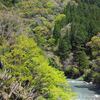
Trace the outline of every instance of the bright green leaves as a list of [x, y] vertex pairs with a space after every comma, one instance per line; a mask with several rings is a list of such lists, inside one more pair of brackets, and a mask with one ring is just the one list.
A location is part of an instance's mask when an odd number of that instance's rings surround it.
[[[42, 51], [38, 48], [36, 44], [32, 38], [28, 38], [28, 37], [24, 35], [21, 35], [15, 38], [15, 43], [10, 46], [5, 46], [5, 48], [9, 48], [9, 50], [4, 52], [3, 56], [1, 53], [1, 59], [4, 64], [4, 70], [7, 70], [7, 74], [11, 76], [13, 78], [9, 79], [13, 81], [9, 81], [8, 79], [8, 82], [16, 82], [16, 81], [20, 83], [24, 89], [26, 86], [28, 89], [28, 91], [32, 91], [32, 89], [35, 89], [35, 91], [38, 95], [38, 97], [41, 96], [48, 99], [49, 100], [54, 100], [60, 97], [63, 100], [65, 100], [65, 98], [69, 98], [67, 99], [70, 100], [70, 99], [72, 95], [71, 91], [69, 89], [68, 83], [66, 82], [66, 78], [65, 78], [63, 73], [52, 67], [48, 65], [48, 60], [43, 55]], [[26, 82], [28, 82], [27, 85], [26, 84], [25, 86]], [[4, 49], [3, 46], [2, 49]]]
[[54, 2], [52, 2], [48, 1], [46, 5], [48, 8], [54, 8], [55, 6]]
[[[31, 99], [35, 99], [42, 100], [46, 99], [47, 100], [56, 100], [54, 99], [70, 100], [73, 95], [72, 94], [68, 84], [64, 75], [63, 72], [61, 72], [49, 65], [49, 63], [47, 57], [43, 55], [43, 52], [37, 46], [37, 44], [41, 44], [38, 46], [43, 46], [45, 49], [50, 50], [52, 49], [51, 45], [54, 46], [54, 40], [52, 37], [52, 29], [54, 25], [53, 21], [56, 15], [56, 25], [59, 24], [58, 28], [63, 26], [65, 18], [64, 14], [57, 15], [62, 8], [60, 4], [62, 1], [55, 1], [35, 0], [25, 0], [21, 1], [15, 4], [15, 2], [17, 2], [17, 0], [9, 0], [7, 1], [5, 0], [1, 2], [3, 2], [5, 6], [9, 7], [9, 10], [12, 9], [12, 12], [6, 16], [3, 15], [2, 20], [0, 17], [0, 21], [2, 21], [5, 26], [4, 32], [6, 32], [6, 34], [2, 35], [0, 42], [0, 59], [3, 63], [4, 64], [4, 68], [2, 71], [2, 73], [0, 72], [0, 87], [2, 82], [4, 83], [0, 89], [3, 91], [7, 91], [6, 95], [7, 94], [11, 94], [6, 98], [9, 99], [9, 98], [13, 100], [17, 98], [18, 99], [26, 100], [30, 98], [29, 96], [31, 95]], [[34, 32], [34, 37], [36, 41], [29, 37], [33, 35]], [[14, 12], [18, 14], [18, 18], [17, 15], [13, 16]], [[14, 8], [13, 4], [17, 7]], [[3, 17], [5, 18], [3, 22]], [[2, 12], [5, 13], [7, 12]]]

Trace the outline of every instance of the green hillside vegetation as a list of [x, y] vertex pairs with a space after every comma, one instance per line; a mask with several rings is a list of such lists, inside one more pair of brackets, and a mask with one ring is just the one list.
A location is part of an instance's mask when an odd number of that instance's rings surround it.
[[[97, 78], [98, 82], [92, 80], [94, 80], [95, 73], [97, 75], [95, 76], [100, 76], [100, 70], [98, 73], [93, 70], [95, 68], [92, 68], [91, 63], [93, 63], [94, 55], [93, 56], [94, 51], [92, 49], [96, 48], [87, 45], [90, 40], [91, 40], [92, 37], [92, 41], [93, 40], [96, 34], [100, 32], [100, 9], [98, 0], [87, 0], [89, 1], [81, 0], [71, 0], [64, 9], [64, 12], [65, 18], [62, 19], [65, 20], [63, 24], [63, 21], [59, 22], [55, 22], [55, 26], [57, 23], [57, 26], [53, 29], [56, 30], [56, 33], [55, 32], [54, 30], [53, 35], [55, 39], [57, 40], [56, 45], [57, 45], [56, 54], [57, 55], [59, 56], [64, 67], [65, 74], [69, 77], [76, 78], [80, 76], [82, 75], [86, 78], [83, 78], [88, 81], [92, 81], [97, 83], [100, 82]], [[98, 48], [95, 52], [99, 56], [96, 58], [99, 58], [100, 55], [99, 54], [98, 51], [100, 51], [99, 45], [97, 45], [97, 49]], [[97, 39], [96, 37], [94, 41], [100, 44], [98, 41], [99, 37], [99, 34]], [[73, 75], [75, 74], [75, 68], [78, 70], [78, 76], [77, 75]], [[99, 69], [99, 68], [98, 64], [93, 65], [96, 66], [94, 67], [98, 66], [97, 69]], [[72, 69], [70, 70], [67, 66], [70, 66]], [[89, 76], [86, 75], [89, 74], [91, 73], [93, 74]], [[98, 59], [98, 63], [99, 62], [100, 62], [100, 59]], [[94, 45], [92, 42], [91, 43], [91, 45]], [[56, 39], [55, 34], [56, 34], [57, 39]], [[70, 71], [73, 70], [73, 73]], [[73, 66], [76, 67], [74, 68], [73, 68]], [[68, 71], [69, 69], [69, 72], [65, 72]], [[71, 73], [72, 73], [72, 74], [68, 74]], [[89, 77], [91, 76], [91, 78]], [[59, 27], [61, 28], [58, 28]], [[96, 80], [96, 77], [95, 78]]]
[[6, 40], [0, 47], [1, 54], [0, 56], [3, 63], [4, 67], [0, 72], [0, 92], [2, 95], [1, 99], [2, 98], [12, 99], [12, 100], [16, 98], [17, 99], [21, 99], [21, 100], [25, 99], [26, 100], [30, 98], [30, 99], [47, 100], [55, 100], [59, 98], [61, 98], [64, 100], [65, 100], [66, 97], [69, 100], [71, 99], [72, 95], [71, 91], [65, 77], [63, 73], [50, 66], [49, 67], [48, 61], [43, 55], [43, 53], [37, 46], [33, 39], [28, 37], [24, 35], [21, 35], [14, 38], [14, 41], [11, 45], [11, 41], [7, 42]]
[[[46, 41], [47, 38], [51, 37], [51, 33], [49, 37], [48, 33], [49, 33], [51, 29], [51, 25], [53, 24], [53, 19], [48, 19], [44, 17], [45, 16], [48, 17], [44, 14], [46, 14], [50, 13], [52, 17], [56, 16], [58, 11], [53, 13], [52, 11], [58, 8], [55, 8], [54, 4], [58, 6], [55, 7], [59, 7], [57, 3], [51, 0], [51, 2], [47, 2], [44, 0], [28, 0], [30, 1], [25, 0], [21, 1], [11, 0], [0, 0], [0, 4], [3, 6], [0, 9], [0, 99], [15, 100], [13, 99], [20, 100], [54, 100], [59, 99], [66, 100], [71, 100], [71, 99], [74, 95], [71, 90], [69, 85], [66, 80], [66, 78], [64, 75], [64, 73], [55, 68], [51, 66], [50, 62], [47, 55], [46, 54], [42, 49], [49, 43], [46, 43], [52, 40], [50, 40]], [[39, 15], [40, 11], [43, 15]], [[61, 10], [61, 8], [58, 9]]]
[[44, 100], [71, 100], [75, 95], [71, 90], [66, 78], [70, 78], [88, 81], [88, 82], [92, 82], [99, 85], [100, 83], [100, 24], [100, 0], [0, 0], [0, 99], [3, 100]]

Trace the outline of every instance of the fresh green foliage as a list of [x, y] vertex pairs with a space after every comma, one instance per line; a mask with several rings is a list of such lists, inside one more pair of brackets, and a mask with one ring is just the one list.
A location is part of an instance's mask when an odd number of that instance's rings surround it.
[[[66, 100], [70, 100], [74, 97], [63, 73], [69, 78], [76, 78], [80, 77], [80, 79], [87, 81], [92, 81], [93, 83], [100, 84], [100, 38], [100, 4], [99, 0], [42, 0], [0, 0], [0, 62], [1, 66], [0, 71], [0, 98], [7, 100], [47, 100], [59, 100], [57, 99]], [[63, 72], [58, 70], [63, 70]]]
[[[64, 5], [64, 1], [56, 0], [58, 1], [50, 0], [51, 1], [39, 0], [0, 0], [0, 4], [4, 5], [2, 6], [4, 7], [0, 7], [0, 56], [0, 62], [3, 66], [3, 67], [0, 71], [0, 97], [1, 99], [14, 100], [14, 99], [19, 100], [54, 100], [59, 99], [66, 100], [71, 100], [72, 97], [73, 99], [73, 94], [68, 83], [67, 82], [63, 72], [62, 72], [57, 69], [58, 65], [60, 70], [60, 62], [59, 58], [52, 53], [49, 58], [46, 55], [47, 52], [43, 51], [44, 50], [48, 50], [48, 52], [52, 52], [51, 51], [55, 45], [55, 39], [54, 39], [52, 34], [53, 32], [53, 28], [55, 20], [63, 20], [64, 17], [65, 19], [65, 14], [58, 14], [64, 11], [62, 11]], [[50, 64], [50, 60], [53, 58], [52, 62]], [[41, 50], [39, 47], [43, 48]], [[50, 66], [53, 65], [54, 67]], [[7, 11], [4, 10], [6, 9]]]
[[[30, 91], [29, 93], [31, 93], [33, 89], [34, 90], [33, 95], [34, 95], [33, 98], [37, 98], [41, 96], [46, 99], [51, 100], [51, 99], [54, 100], [60, 98], [63, 100], [65, 100], [66, 97], [68, 99], [66, 100], [70, 100], [70, 99], [72, 95], [63, 73], [48, 65], [48, 60], [43, 56], [43, 52], [38, 48], [36, 44], [33, 40], [32, 38], [28, 38], [27, 36], [23, 35], [15, 38], [15, 43], [11, 45], [8, 43], [6, 43], [6, 45], [1, 46], [1, 51], [5, 50], [3, 54], [3, 55], [0, 56], [2, 61], [4, 65], [4, 69], [3, 70], [7, 72], [8, 78], [10, 75], [10, 79], [6, 79], [7, 83], [9, 82], [9, 84], [13, 82], [14, 83], [18, 82], [24, 89], [25, 87], [27, 92]], [[20, 98], [24, 99], [24, 95], [20, 94], [17, 95], [20, 95]], [[15, 93], [15, 94], [17, 98], [17, 96], [15, 92], [17, 91], [10, 92]], [[17, 87], [17, 88], [20, 93], [19, 87]], [[28, 81], [28, 83], [27, 84], [24, 82]], [[10, 98], [14, 95], [12, 94]], [[29, 94], [25, 95], [28, 96], [28, 95]], [[25, 100], [27, 98], [26, 96]]]

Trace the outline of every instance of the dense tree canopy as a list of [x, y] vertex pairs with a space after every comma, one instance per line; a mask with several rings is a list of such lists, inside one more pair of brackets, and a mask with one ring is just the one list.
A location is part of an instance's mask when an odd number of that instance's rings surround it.
[[17, 100], [59, 100], [57, 99], [66, 100], [71, 100], [74, 96], [72, 92], [65, 76], [69, 78], [77, 78], [81, 77], [81, 79], [89, 82], [91, 81], [96, 84], [100, 84], [100, 25], [100, 4], [99, 0], [0, 0], [0, 99], [12, 100], [16, 99]]
[[[5, 86], [8, 90], [10, 88], [6, 85], [13, 85], [16, 87], [13, 89], [11, 89], [12, 87], [10, 89], [8, 93], [9, 98], [14, 98], [14, 94], [16, 98], [20, 98], [24, 99], [31, 98], [35, 99], [36, 98], [40, 98], [40, 97], [45, 99], [47, 98], [48, 100], [51, 99], [56, 99], [61, 98], [64, 100], [65, 100], [66, 97], [69, 100], [70, 100], [70, 96], [72, 95], [68, 85], [68, 83], [66, 83], [66, 80], [63, 73], [48, 65], [48, 60], [43, 56], [43, 52], [38, 48], [36, 44], [33, 40], [32, 38], [29, 38], [24, 35], [23, 35], [15, 38], [15, 43], [11, 45], [9, 43], [5, 43], [5, 45], [0, 46], [1, 52], [3, 52], [4, 53], [0, 55], [2, 61], [4, 65], [4, 68], [1, 73], [0, 80], [1, 78], [0, 83], [4, 82], [0, 86], [0, 88], [3, 90]], [[21, 90], [25, 92], [25, 94], [23, 94], [23, 92], [20, 95]], [[27, 97], [29, 96], [27, 95], [33, 95], [31, 96]], [[19, 88], [21, 87], [22, 89]], [[4, 79], [5, 78], [7, 79]], [[6, 84], [5, 83], [6, 81]], [[17, 96], [18, 95], [20, 96]]]
[[[14, 0], [1, 0], [0, 2], [3, 6], [0, 9], [0, 61], [0, 99], [15, 100], [13, 99], [20, 100], [56, 100], [56, 99], [69, 100], [74, 96], [72, 92], [68, 83], [67, 82], [63, 72], [60, 71], [52, 66], [51, 65], [49, 61], [48, 56], [46, 56], [46, 53], [42, 50], [47, 44], [51, 45], [55, 45], [51, 42], [54, 41], [51, 37], [51, 33], [53, 23], [53, 19], [49, 19], [47, 18], [49, 13], [53, 15], [50, 15], [54, 17], [56, 16], [58, 12], [57, 11], [53, 12], [52, 11], [58, 7], [60, 12], [62, 10], [61, 9], [60, 5], [55, 6], [53, 5], [57, 2], [51, 0], [51, 2], [48, 2], [44, 0], [28, 0], [30, 1], [25, 0], [18, 2]], [[9, 9], [9, 11], [5, 10]], [[40, 15], [37, 17], [35, 16]]]
[[[91, 39], [92, 38], [92, 41], [98, 41], [98, 38], [96, 37], [92, 37], [95, 36], [96, 34], [96, 33], [100, 32], [100, 9], [98, 0], [71, 0], [64, 9], [64, 12], [65, 18], [63, 18], [64, 20], [64, 24], [62, 19], [61, 23], [60, 21], [60, 24], [55, 22], [55, 26], [58, 28], [54, 27], [54, 30], [53, 35], [55, 36], [55, 32], [57, 36], [58, 35], [60, 36], [56, 37], [58, 38], [54, 37], [56, 40], [59, 40], [58, 45], [57, 43], [58, 49], [57, 47], [56, 53], [59, 57], [60, 55], [61, 60], [63, 63], [64, 67], [67, 67], [68, 64], [72, 66], [74, 65], [78, 67], [82, 75], [88, 69], [91, 64], [91, 61], [93, 57], [92, 54], [98, 54], [98, 51], [100, 51], [100, 50], [98, 47], [100, 46], [96, 45], [98, 49], [97, 50], [97, 51], [93, 50], [95, 51], [91, 50], [94, 48], [89, 48], [91, 47], [87, 46], [87, 41], [88, 43]], [[71, 54], [73, 54], [73, 57], [71, 58], [70, 55]], [[70, 57], [71, 59], [70, 61]], [[55, 31], [56, 29], [56, 32]], [[99, 42], [98, 43], [99, 45]]]

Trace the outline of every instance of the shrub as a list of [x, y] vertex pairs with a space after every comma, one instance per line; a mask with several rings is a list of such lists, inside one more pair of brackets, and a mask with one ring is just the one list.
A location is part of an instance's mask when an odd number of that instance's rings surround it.
[[67, 68], [66, 66], [65, 75], [69, 78], [78, 78], [80, 74], [79, 69], [75, 66], [68, 66]]
[[[9, 42], [7, 45], [3, 46], [1, 46], [1, 50], [6, 50], [3, 52], [5, 53], [0, 55], [2, 61], [4, 65], [4, 70], [3, 68], [0, 78], [1, 80], [0, 84], [4, 83], [5, 84], [1, 85], [2, 87], [0, 87], [2, 91], [4, 90], [5, 92], [5, 88], [4, 87], [6, 87], [7, 93], [10, 94], [8, 98], [13, 98], [13, 94], [15, 96], [14, 99], [17, 98], [27, 99], [30, 98], [35, 99], [41, 97], [47, 100], [55, 100], [59, 98], [60, 98], [63, 100], [68, 99], [66, 100], [70, 100], [72, 96], [72, 94], [67, 82], [66, 83], [66, 78], [65, 78], [63, 73], [52, 67], [48, 65], [48, 60], [43, 56], [43, 52], [39, 49], [33, 39], [28, 37], [24, 35], [23, 35], [15, 38], [15, 43], [9, 46]], [[1, 76], [4, 75], [4, 77]], [[16, 88], [13, 88], [14, 87]], [[25, 92], [22, 92], [23, 91]]]

